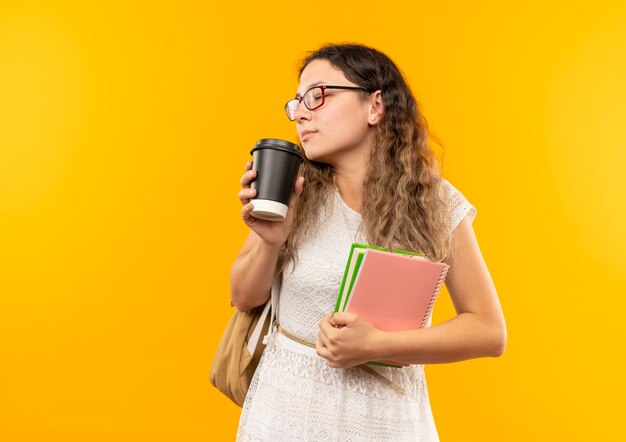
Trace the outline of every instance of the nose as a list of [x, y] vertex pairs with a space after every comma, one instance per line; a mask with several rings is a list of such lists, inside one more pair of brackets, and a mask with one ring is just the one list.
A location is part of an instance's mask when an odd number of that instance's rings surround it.
[[304, 121], [310, 120], [311, 116], [311, 112], [304, 104], [301, 100], [296, 109], [294, 113], [295, 120], [300, 123]]

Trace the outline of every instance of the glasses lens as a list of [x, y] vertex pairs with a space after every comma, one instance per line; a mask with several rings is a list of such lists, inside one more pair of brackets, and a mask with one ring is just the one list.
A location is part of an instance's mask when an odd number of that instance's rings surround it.
[[295, 114], [299, 105], [299, 100], [297, 99], [291, 99], [285, 106], [285, 110], [289, 119], [293, 121], [294, 119], [295, 121]]
[[324, 102], [324, 92], [322, 87], [315, 87], [306, 92], [303, 99], [307, 108], [310, 110], [313, 110], [321, 106]]

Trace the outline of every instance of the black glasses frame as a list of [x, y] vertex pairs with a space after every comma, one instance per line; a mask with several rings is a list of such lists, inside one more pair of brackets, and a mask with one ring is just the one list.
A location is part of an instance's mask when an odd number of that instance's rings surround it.
[[293, 101], [297, 102], [297, 105], [293, 108], [297, 109], [304, 98], [311, 90], [319, 88], [322, 95], [320, 104], [312, 108], [307, 105], [306, 100], [304, 103], [305, 107], [309, 110], [314, 110], [319, 108], [324, 105], [325, 101], [325, 90], [328, 89], [351, 90], [358, 90], [366, 92], [369, 92], [369, 90], [363, 87], [357, 86], [346, 86], [324, 85], [317, 85], [319, 86], [314, 86], [305, 91], [301, 97], [296, 97], [288, 101], [284, 106], [287, 116], [290, 121], [295, 121], [295, 117], [292, 118], [289, 110], [289, 106]]

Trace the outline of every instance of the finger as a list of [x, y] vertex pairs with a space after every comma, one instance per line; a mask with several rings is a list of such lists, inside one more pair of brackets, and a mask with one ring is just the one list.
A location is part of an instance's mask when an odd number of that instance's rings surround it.
[[241, 189], [238, 193], [238, 196], [243, 205], [250, 203], [250, 199], [254, 197], [256, 194], [256, 189], [248, 188], [243, 188], [245, 189]]
[[333, 358], [333, 354], [332, 353], [328, 348], [324, 346], [322, 342], [318, 339], [316, 342], [316, 353], [321, 357], [325, 359], [329, 360]]
[[324, 316], [320, 322], [320, 330], [324, 329], [326, 333], [326, 331], [330, 330], [330, 321], [333, 315], [333, 314], [331, 311]]
[[305, 178], [301, 176], [299, 177], [298, 177], [295, 183], [294, 190], [291, 201], [291, 205], [295, 205], [297, 202], [302, 193], [304, 185]]
[[317, 354], [323, 357], [322, 354], [325, 353], [325, 346], [324, 346], [318, 336], [318, 340], [317, 338], [315, 344], [316, 352]]
[[332, 316], [329, 318], [329, 322], [334, 328], [338, 328], [340, 323], [336, 320], [335, 321], [334, 316]]
[[247, 161], [244, 168], [245, 171], [248, 171], [252, 169], [252, 161]]
[[320, 330], [318, 335], [318, 339], [324, 347], [328, 347], [329, 342], [328, 333], [328, 325], [325, 323], [321, 323], [320, 326]]
[[245, 223], [249, 225], [250, 225], [256, 221], [256, 218], [251, 215], [252, 210], [254, 209], [254, 205], [251, 203], [247, 203], [249, 204], [245, 204], [242, 208], [242, 217]]
[[251, 181], [253, 181], [256, 177], [256, 171], [254, 170], [249, 170], [245, 172], [240, 180], [240, 184], [245, 188], [249, 187]]
[[320, 325], [320, 330], [318, 338], [323, 346], [327, 348], [331, 347], [332, 334], [333, 334], [335, 330], [331, 324], [324, 319]]
[[302, 192], [304, 184], [304, 177], [298, 177], [295, 184], [293, 193], [292, 194], [289, 205], [289, 214], [293, 213], [294, 208], [296, 205]]
[[338, 312], [333, 315], [331, 323], [334, 325], [339, 326], [343, 326], [351, 324], [358, 318], [358, 316], [352, 313], [340, 312]]
[[298, 177], [295, 183], [294, 189], [295, 197], [299, 197], [302, 192], [304, 185], [305, 178], [303, 176], [299, 176], [301, 177]]
[[333, 330], [344, 328], [346, 325], [345, 323], [331, 319], [329, 322], [329, 323]]

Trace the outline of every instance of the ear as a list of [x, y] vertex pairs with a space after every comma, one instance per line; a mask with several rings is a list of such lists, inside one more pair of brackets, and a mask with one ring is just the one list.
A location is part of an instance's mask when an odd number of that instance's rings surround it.
[[380, 90], [377, 90], [370, 95], [369, 100], [368, 123], [370, 125], [376, 125], [381, 120], [384, 110], [382, 99], [382, 94]]

